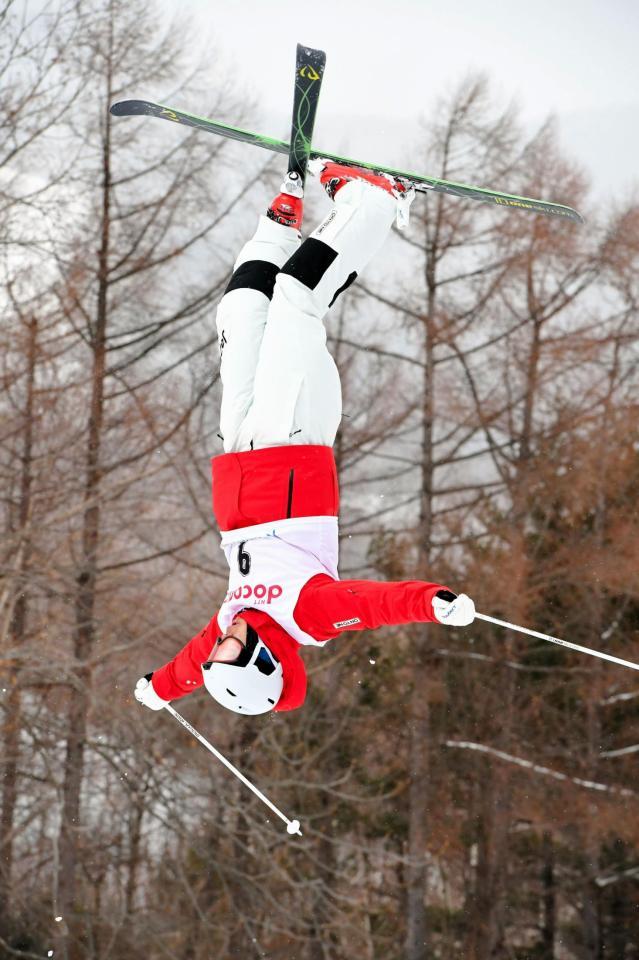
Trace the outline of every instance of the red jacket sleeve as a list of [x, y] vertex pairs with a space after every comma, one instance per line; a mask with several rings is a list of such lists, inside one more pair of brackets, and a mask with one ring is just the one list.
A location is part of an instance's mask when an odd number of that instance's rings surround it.
[[420, 581], [383, 582], [362, 580], [334, 580], [323, 573], [312, 578], [301, 591], [294, 613], [294, 619], [300, 628], [318, 640], [331, 639], [344, 630], [373, 629], [381, 626], [417, 622], [436, 622], [432, 606], [432, 600], [438, 590], [448, 590], [446, 586]]
[[219, 634], [217, 617], [214, 617], [204, 629], [189, 641], [176, 655], [173, 659], [153, 673], [152, 684], [155, 691], [162, 699], [169, 701], [183, 696], [194, 691], [204, 684], [200, 665], [207, 661]]

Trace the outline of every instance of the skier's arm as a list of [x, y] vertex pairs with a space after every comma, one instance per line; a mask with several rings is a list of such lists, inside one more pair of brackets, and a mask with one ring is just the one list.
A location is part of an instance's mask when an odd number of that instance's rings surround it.
[[218, 617], [214, 617], [205, 628], [195, 636], [167, 663], [152, 674], [151, 683], [154, 691], [163, 701], [170, 701], [191, 693], [203, 685], [201, 665], [208, 660], [219, 634]]
[[437, 622], [432, 602], [438, 592], [444, 591], [449, 599], [456, 597], [444, 585], [419, 581], [384, 582], [361, 580], [345, 580], [337, 581], [325, 575], [319, 575], [312, 578], [303, 588], [294, 612], [295, 621], [301, 629], [318, 639], [328, 639], [345, 630], [360, 630], [416, 622]]

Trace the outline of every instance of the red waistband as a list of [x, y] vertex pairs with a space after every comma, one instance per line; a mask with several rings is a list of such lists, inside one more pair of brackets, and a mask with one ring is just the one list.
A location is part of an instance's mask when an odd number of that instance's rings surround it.
[[220, 529], [226, 531], [292, 517], [319, 516], [337, 516], [339, 508], [339, 492], [336, 465], [331, 447], [319, 445], [296, 445], [292, 444], [244, 452], [223, 454], [212, 458], [213, 510]]

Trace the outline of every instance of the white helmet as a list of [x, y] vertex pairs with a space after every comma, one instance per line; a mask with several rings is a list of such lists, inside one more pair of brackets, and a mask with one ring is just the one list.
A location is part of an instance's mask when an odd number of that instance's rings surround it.
[[283, 688], [283, 672], [281, 664], [269, 650], [252, 627], [248, 626], [246, 646], [238, 658], [232, 662], [207, 661], [202, 666], [204, 684], [212, 697], [223, 706], [235, 712], [250, 715], [255, 715], [267, 712], [273, 709], [280, 698]]

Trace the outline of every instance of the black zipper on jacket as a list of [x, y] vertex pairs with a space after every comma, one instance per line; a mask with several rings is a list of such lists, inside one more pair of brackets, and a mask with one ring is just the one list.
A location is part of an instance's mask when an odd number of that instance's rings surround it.
[[292, 505], [293, 493], [294, 473], [294, 469], [291, 469], [289, 473], [288, 493], [287, 510], [286, 517], [289, 518], [291, 517]]

